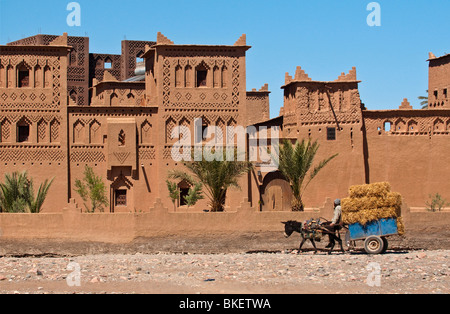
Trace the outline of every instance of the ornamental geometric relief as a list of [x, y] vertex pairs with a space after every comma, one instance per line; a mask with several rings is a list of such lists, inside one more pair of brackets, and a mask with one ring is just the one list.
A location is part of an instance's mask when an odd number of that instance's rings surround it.
[[60, 123], [55, 117], [50, 123], [50, 142], [55, 143], [55, 142], [59, 142], [60, 124]]
[[0, 123], [0, 142], [2, 142], [2, 143], [10, 141], [11, 129], [11, 122], [6, 118], [1, 122]]
[[54, 161], [61, 162], [65, 160], [65, 152], [59, 149], [54, 149], [42, 147], [43, 148], [18, 148], [20, 149], [2, 147], [0, 151], [0, 161], [7, 162], [12, 162], [16, 161], [21, 162], [31, 162], [50, 161]]
[[114, 155], [120, 163], [120, 164], [124, 164], [127, 159], [130, 155], [130, 153], [128, 152], [114, 152]]
[[43, 143], [47, 141], [47, 124], [44, 119], [42, 119], [38, 122], [37, 127], [38, 139], [38, 143]]
[[71, 152], [70, 157], [70, 161], [72, 162], [85, 163], [102, 162], [106, 162], [106, 158], [104, 153], [100, 151], [96, 150], [93, 151], [89, 150], [75, 150]]

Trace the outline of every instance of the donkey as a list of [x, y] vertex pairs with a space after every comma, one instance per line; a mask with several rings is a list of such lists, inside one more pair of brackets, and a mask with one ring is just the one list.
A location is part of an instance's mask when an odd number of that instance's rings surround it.
[[[290, 237], [294, 231], [299, 233], [303, 237], [298, 250], [298, 255], [302, 250], [302, 245], [306, 242], [307, 238], [305, 238], [305, 234], [309, 232], [305, 227], [303, 223], [295, 221], [289, 221], [285, 222], [281, 222], [285, 225], [285, 230], [284, 234], [286, 238]], [[329, 236], [331, 245], [328, 254], [331, 254], [333, 250], [335, 245], [335, 241], [338, 241], [343, 254], [345, 252], [343, 248], [342, 241], [330, 228], [325, 227], [321, 227], [316, 230], [322, 232], [322, 234], [326, 234]], [[313, 238], [309, 236], [309, 240], [310, 240], [315, 250], [314, 255], [318, 251]]]

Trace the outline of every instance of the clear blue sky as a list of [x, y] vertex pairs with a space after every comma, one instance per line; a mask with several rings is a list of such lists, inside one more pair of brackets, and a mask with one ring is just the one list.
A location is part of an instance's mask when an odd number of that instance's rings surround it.
[[247, 34], [247, 44], [253, 47], [247, 52], [247, 90], [260, 87], [267, 82], [271, 91], [271, 117], [277, 116], [283, 100], [281, 86], [284, 82], [284, 72], [294, 74], [296, 66], [301, 66], [313, 80], [334, 80], [343, 72], [348, 72], [354, 65], [357, 70], [362, 100], [370, 110], [398, 108], [404, 98], [408, 98], [415, 109], [419, 107], [418, 96], [424, 95], [427, 88], [427, 64], [428, 52], [433, 51], [437, 57], [450, 52], [450, 0], [411, 1], [401, 0], [378, 0], [381, 7], [381, 27], [368, 27], [366, 20], [370, 12], [366, 9], [371, 0], [287, 0], [163, 0], [157, 1], [77, 0], [81, 7], [81, 27], [69, 27], [66, 22], [68, 0], [35, 1], [27, 0], [0, 0], [0, 44], [37, 34], [61, 34], [65, 31], [74, 36], [90, 36], [90, 52], [120, 54], [121, 47], [120, 43], [124, 38], [132, 40], [156, 40], [156, 33], [160, 31], [177, 44], [218, 44], [233, 45], [243, 32]]

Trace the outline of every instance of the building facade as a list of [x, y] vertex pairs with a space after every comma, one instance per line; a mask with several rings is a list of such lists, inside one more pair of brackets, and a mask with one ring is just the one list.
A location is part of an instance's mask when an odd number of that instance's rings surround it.
[[[102, 178], [109, 192], [109, 206], [107, 212], [146, 212], [159, 198], [169, 210], [203, 211], [207, 206], [207, 200], [200, 201], [195, 207], [187, 209], [181, 197], [173, 206], [165, 182], [171, 169], [183, 169], [183, 161], [173, 154], [178, 139], [172, 135], [175, 129], [195, 134], [195, 121], [201, 117], [201, 131], [213, 126], [222, 131], [215, 134], [201, 134], [201, 141], [225, 142], [227, 127], [248, 126], [278, 128], [280, 139], [299, 140], [306, 137], [320, 142], [318, 160], [335, 153], [340, 153], [313, 181], [305, 194], [305, 207], [320, 207], [326, 198], [346, 197], [349, 185], [388, 180], [410, 206], [424, 206], [429, 194], [439, 193], [450, 200], [450, 183], [445, 179], [450, 173], [446, 166], [450, 161], [450, 111], [447, 92], [450, 85], [450, 56], [436, 57], [430, 53], [429, 108], [424, 110], [413, 110], [405, 98], [398, 110], [371, 111], [365, 108], [360, 99], [356, 68], [330, 82], [313, 81], [299, 66], [293, 77], [286, 73], [284, 86], [284, 104], [279, 117], [269, 119], [269, 90], [267, 85], [247, 91], [246, 82], [246, 52], [249, 48], [244, 34], [234, 45], [177, 45], [159, 32], [155, 41], [122, 41], [122, 55], [89, 53], [89, 38], [38, 34], [0, 47], [0, 175], [26, 169], [38, 184], [48, 178], [56, 177], [44, 206], [44, 212], [60, 212], [72, 198], [79, 204], [85, 203], [75, 191], [75, 181], [82, 178], [87, 164]], [[225, 210], [232, 210], [248, 201], [256, 211], [289, 211], [292, 197], [288, 183], [277, 171], [269, 170], [257, 162], [255, 170], [240, 180], [241, 189], [229, 191]], [[177, 182], [182, 196], [187, 191], [187, 182]], [[259, 134], [260, 140], [269, 134]]]

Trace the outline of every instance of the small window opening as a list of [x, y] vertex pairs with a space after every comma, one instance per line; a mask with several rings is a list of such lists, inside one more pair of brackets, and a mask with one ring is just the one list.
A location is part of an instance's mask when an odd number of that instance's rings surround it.
[[115, 193], [115, 206], [126, 206], [127, 204], [127, 190], [116, 190]]
[[29, 125], [24, 124], [22, 125], [18, 125], [18, 130], [17, 128], [18, 134], [18, 138], [17, 140], [19, 143], [28, 142], [30, 133], [30, 129]]
[[438, 91], [436, 91], [438, 90], [434, 91], [434, 96], [436, 100], [438, 97]]
[[105, 61], [104, 66], [105, 69], [111, 69], [112, 67], [112, 62], [110, 61]]
[[18, 87], [20, 88], [25, 87], [29, 87], [29, 81], [30, 83], [29, 76], [29, 71], [27, 70], [20, 70], [19, 73], [19, 82]]
[[143, 57], [144, 53], [143, 51], [139, 51], [136, 55], [136, 64], [142, 63], [144, 62], [144, 58]]
[[208, 126], [207, 124], [203, 124], [202, 127], [202, 139], [203, 141], [207, 139], [208, 137]]
[[332, 128], [328, 127], [327, 130], [327, 140], [336, 140], [336, 128]]
[[205, 70], [198, 70], [197, 73], [197, 87], [206, 87], [207, 85], [207, 71]]
[[391, 130], [391, 122], [385, 122], [384, 124], [384, 128], [385, 132], [390, 132]]
[[444, 89], [443, 92], [445, 98], [448, 98], [448, 90], [446, 89]]

